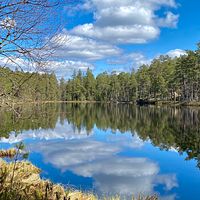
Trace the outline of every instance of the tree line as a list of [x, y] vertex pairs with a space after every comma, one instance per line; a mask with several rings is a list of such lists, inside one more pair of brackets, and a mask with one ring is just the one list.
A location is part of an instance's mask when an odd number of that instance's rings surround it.
[[161, 56], [155, 59], [148, 65], [143, 65], [136, 71], [132, 71], [131, 73], [123, 72], [119, 73], [113, 72], [109, 74], [106, 72], [101, 73], [95, 77], [90, 69], [84, 74], [80, 71], [74, 73], [71, 79], [66, 82], [63, 78], [60, 83], [61, 100], [68, 101], [82, 101], [86, 100], [91, 101], [102, 101], [125, 102], [135, 101], [137, 99], [149, 99], [175, 101], [199, 101], [200, 95], [200, 44], [197, 45], [197, 50], [191, 51], [186, 51], [186, 54], [179, 57], [172, 58], [168, 56]]
[[1, 104], [12, 101], [45, 101], [51, 101], [60, 99], [59, 87], [59, 83], [54, 73], [50, 74], [44, 73], [45, 74], [35, 73], [31, 73], [27, 72], [27, 73], [19, 71], [13, 71], [8, 68], [0, 68], [0, 102]]
[[138, 99], [147, 99], [171, 101], [199, 101], [200, 97], [200, 44], [197, 45], [197, 50], [191, 51], [186, 51], [186, 54], [179, 57], [172, 58], [168, 56], [161, 56], [155, 59], [148, 65], [143, 65], [136, 71], [119, 73], [115, 72], [110, 73], [104, 72], [99, 74], [95, 77], [91, 70], [89, 69], [84, 73], [81, 71], [75, 71], [70, 79], [66, 81], [64, 78], [58, 81], [55, 75], [46, 73], [42, 74], [38, 73], [26, 73], [19, 71], [12, 71], [7, 68], [0, 68], [0, 100], [3, 101], [6, 99], [5, 94], [12, 100], [35, 101], [54, 101], [58, 100], [65, 101], [90, 101], [113, 102], [132, 102]]

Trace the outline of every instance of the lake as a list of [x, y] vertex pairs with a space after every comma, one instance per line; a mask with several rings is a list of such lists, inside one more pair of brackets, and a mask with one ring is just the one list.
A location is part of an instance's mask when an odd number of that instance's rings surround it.
[[[200, 110], [196, 108], [182, 107], [183, 108], [150, 106], [146, 107], [140, 107], [132, 105], [122, 104], [77, 104], [48, 104], [23, 106], [16, 108], [16, 112], [8, 111], [4, 109], [0, 109], [0, 148], [8, 148], [14, 145], [18, 142], [23, 141], [30, 153], [29, 160], [42, 170], [41, 176], [54, 182], [86, 191], [92, 191], [100, 195], [112, 195], [119, 194], [123, 197], [129, 198], [132, 194], [136, 195], [141, 194], [158, 194], [161, 200], [173, 200], [177, 199], [186, 200], [190, 199], [195, 200], [200, 199], [200, 189], [199, 191], [200, 180]], [[20, 113], [20, 119], [16, 113]]]

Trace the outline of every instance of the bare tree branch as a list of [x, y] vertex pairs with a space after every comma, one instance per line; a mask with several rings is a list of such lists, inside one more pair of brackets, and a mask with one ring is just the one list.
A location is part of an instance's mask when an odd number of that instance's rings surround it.
[[[58, 31], [62, 28], [59, 22], [61, 17], [60, 14], [60, 10], [62, 6], [72, 2], [68, 0], [4, 0], [0, 0], [0, 63], [4, 63], [0, 67], [6, 67], [10, 64], [14, 65], [23, 72], [24, 68], [24, 65], [30, 66], [34, 68], [32, 71], [40, 70], [45, 70], [45, 65], [50, 56], [53, 54], [56, 47], [52, 45], [51, 40]], [[16, 94], [27, 80], [27, 78], [16, 81], [9, 77], [8, 78], [13, 86], [11, 91], [4, 93], [2, 90], [0, 96], [1, 97], [9, 99], [10, 96]], [[5, 76], [5, 74], [0, 74], [0, 76]], [[18, 61], [25, 61], [23, 63]], [[29, 78], [31, 78], [31, 73]]]

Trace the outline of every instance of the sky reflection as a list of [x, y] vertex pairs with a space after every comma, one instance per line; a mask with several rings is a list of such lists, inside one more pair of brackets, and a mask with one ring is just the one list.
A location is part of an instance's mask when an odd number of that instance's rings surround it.
[[[196, 161], [192, 159], [186, 162], [185, 159], [187, 156], [185, 151], [182, 156], [175, 145], [168, 145], [169, 142], [174, 143], [172, 139], [177, 139], [174, 134], [173, 137], [167, 137], [167, 130], [164, 135], [161, 131], [166, 129], [158, 129], [160, 125], [151, 120], [147, 115], [156, 116], [161, 121], [163, 116], [168, 124], [164, 124], [166, 127], [171, 126], [171, 121], [167, 121], [169, 113], [166, 108], [165, 115], [158, 116], [158, 110], [149, 110], [145, 107], [144, 110], [137, 110], [139, 119], [135, 117], [124, 126], [128, 131], [119, 130], [122, 126], [116, 129], [112, 128], [100, 128], [103, 127], [109, 127], [106, 120], [102, 120], [95, 124], [95, 120], [90, 123], [86, 123], [82, 117], [83, 122], [70, 120], [67, 116], [61, 120], [59, 115], [56, 111], [53, 116], [55, 125], [49, 128], [47, 123], [43, 129], [40, 125], [35, 128], [23, 129], [17, 133], [12, 131], [9, 137], [0, 137], [0, 144], [1, 148], [8, 148], [18, 142], [23, 141], [30, 152], [29, 160], [42, 169], [41, 177], [47, 178], [57, 183], [61, 183], [65, 185], [71, 185], [79, 189], [87, 190], [91, 190], [100, 195], [112, 195], [119, 194], [124, 197], [130, 197], [133, 193], [134, 195], [145, 194], [158, 194], [162, 200], [176, 200], [174, 199], [188, 200], [193, 193], [192, 199], [197, 200], [200, 195], [198, 188], [200, 181], [200, 175], [199, 170], [196, 166]], [[148, 123], [141, 126], [136, 123], [144, 120], [149, 119]], [[130, 125], [135, 122], [135, 131], [129, 131]], [[179, 115], [182, 116], [181, 112], [176, 114], [177, 120]], [[132, 116], [134, 116], [134, 110], [129, 109], [126, 110], [133, 112]], [[155, 127], [152, 132], [149, 132], [151, 127]], [[187, 143], [183, 143], [186, 147], [190, 148]], [[160, 141], [167, 141], [161, 145]], [[148, 130], [151, 137], [147, 137], [148, 133]], [[74, 120], [79, 119], [74, 116]], [[90, 122], [91, 118], [86, 118]], [[80, 114], [73, 111], [74, 114]], [[154, 145], [158, 142], [159, 145]], [[128, 113], [124, 111], [124, 114]], [[189, 130], [189, 124], [187, 124]], [[149, 129], [144, 128], [149, 127]]]

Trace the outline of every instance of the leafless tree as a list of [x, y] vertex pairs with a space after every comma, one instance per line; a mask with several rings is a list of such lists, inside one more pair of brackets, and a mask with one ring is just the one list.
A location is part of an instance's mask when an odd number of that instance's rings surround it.
[[11, 63], [17, 65], [21, 68], [20, 63], [21, 65], [23, 60], [25, 63], [30, 61], [35, 64], [39, 63], [49, 54], [51, 49], [48, 46], [48, 41], [57, 30], [58, 26], [58, 12], [56, 12], [56, 8], [58, 8], [60, 4], [60, 0], [0, 0], [0, 59], [4, 59], [5, 66], [6, 64], [5, 60], [7, 59], [7, 63]]
[[[44, 64], [50, 55], [56, 48], [50, 43], [51, 39], [58, 31], [61, 27], [61, 18], [60, 11], [62, 6], [71, 2], [67, 0], [61, 1], [63, 0], [0, 0], [0, 67], [14, 66], [22, 71], [27, 67], [31, 70], [42, 70], [45, 66]], [[21, 80], [17, 83], [13, 80], [8, 77], [13, 86], [14, 90], [7, 93], [0, 91], [0, 98], [8, 99], [11, 93], [17, 92], [26, 80]], [[5, 74], [0, 74], [1, 77]]]

